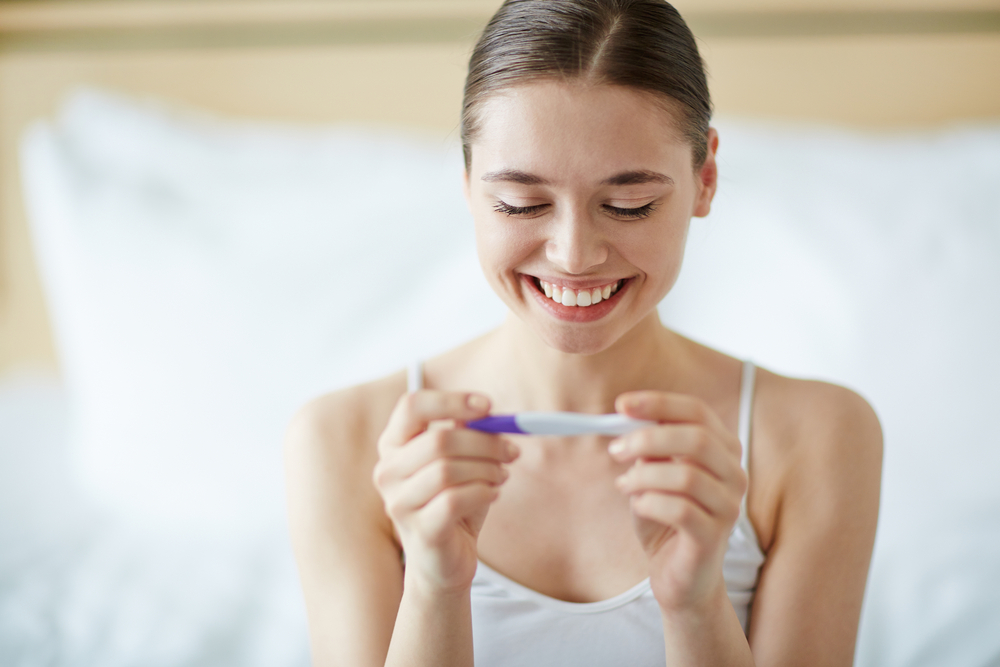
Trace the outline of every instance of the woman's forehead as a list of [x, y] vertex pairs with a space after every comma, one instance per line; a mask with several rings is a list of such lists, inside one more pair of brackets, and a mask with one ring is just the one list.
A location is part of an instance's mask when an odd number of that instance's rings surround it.
[[538, 170], [561, 171], [560, 167], [594, 168], [611, 173], [640, 170], [662, 170], [667, 164], [677, 168], [690, 163], [690, 149], [680, 130], [677, 115], [667, 100], [647, 92], [623, 86], [547, 80], [501, 90], [483, 101], [478, 114], [478, 131], [472, 143], [473, 171], [512, 169], [533, 173]]

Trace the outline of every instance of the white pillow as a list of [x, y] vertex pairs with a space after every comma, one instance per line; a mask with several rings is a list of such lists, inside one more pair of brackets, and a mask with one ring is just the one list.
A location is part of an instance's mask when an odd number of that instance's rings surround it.
[[[1000, 447], [984, 447], [984, 442], [1000, 443], [986, 414], [1000, 401], [1000, 273], [1000, 127], [962, 128], [931, 134], [868, 135], [830, 129], [777, 127], [724, 121], [720, 123], [722, 180], [712, 215], [702, 221], [694, 220], [684, 267], [676, 288], [660, 306], [666, 320], [677, 328], [722, 349], [751, 358], [776, 370], [846, 383], [868, 397], [882, 417], [888, 440], [887, 465], [907, 466], [907, 475], [888, 475], [888, 484], [919, 484], [954, 465], [956, 478], [967, 480], [954, 494], [972, 493], [977, 500], [984, 489], [1000, 500], [1000, 486], [989, 483], [993, 473], [987, 465], [966, 469], [969, 460], [1000, 465]], [[941, 513], [939, 501], [921, 493], [923, 512]], [[940, 461], [940, 444], [961, 434], [960, 442], [950, 443], [948, 459]], [[884, 500], [889, 508], [897, 499], [889, 492]]]
[[794, 128], [720, 121], [720, 189], [710, 218], [693, 222], [685, 264], [677, 286], [660, 307], [667, 322], [697, 339], [782, 372], [831, 380], [853, 387], [870, 400], [881, 418], [885, 437], [881, 516], [856, 663], [873, 666], [994, 665], [1000, 653], [1000, 612], [995, 599], [1000, 586], [1000, 483], [1000, 440], [996, 425], [1000, 402], [1000, 126], [968, 127], [923, 134], [867, 134], [812, 127]]
[[228, 123], [93, 91], [83, 91], [70, 98], [57, 122], [34, 126], [23, 143], [24, 179], [37, 248], [75, 417], [73, 432], [77, 477], [96, 499], [122, 516], [159, 526], [248, 528], [280, 518], [280, 439], [294, 409], [316, 394], [402, 368], [409, 358], [445, 349], [495, 325], [504, 316], [476, 265], [471, 224], [461, 193], [461, 162], [456, 147], [405, 132], [356, 127], [315, 130]]

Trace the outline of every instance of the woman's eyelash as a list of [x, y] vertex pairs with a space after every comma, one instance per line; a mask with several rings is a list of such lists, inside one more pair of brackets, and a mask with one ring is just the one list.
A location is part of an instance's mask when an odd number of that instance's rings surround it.
[[[602, 206], [605, 210], [619, 217], [638, 219], [646, 217], [651, 214], [655, 207], [653, 202], [640, 207], [632, 208], [625, 208], [608, 205]], [[520, 215], [528, 215], [536, 213], [546, 206], [545, 204], [521, 207], [508, 204], [500, 200], [493, 206], [494, 210], [498, 212], [509, 216]]]
[[495, 211], [505, 214], [509, 216], [516, 215], [525, 215], [535, 213], [537, 212], [545, 206], [544, 204], [540, 205], [521, 207], [509, 205], [505, 202], [498, 200], [494, 207]]
[[604, 205], [604, 209], [617, 216], [622, 217], [638, 219], [647, 217], [655, 209], [653, 201], [643, 206], [634, 208], [624, 208], [608, 205]]

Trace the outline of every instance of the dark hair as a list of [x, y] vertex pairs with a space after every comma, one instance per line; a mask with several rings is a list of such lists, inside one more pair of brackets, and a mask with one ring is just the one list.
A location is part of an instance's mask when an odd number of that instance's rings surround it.
[[692, 145], [695, 168], [701, 167], [707, 155], [707, 137], [712, 108], [704, 67], [693, 35], [676, 9], [664, 0], [506, 0], [486, 26], [471, 56], [464, 92], [461, 133], [466, 169], [471, 165], [471, 144], [478, 130], [477, 105], [491, 94], [505, 88], [543, 78], [583, 79], [589, 82], [621, 85], [658, 94], [676, 102], [673, 106], [681, 111], [681, 132]]

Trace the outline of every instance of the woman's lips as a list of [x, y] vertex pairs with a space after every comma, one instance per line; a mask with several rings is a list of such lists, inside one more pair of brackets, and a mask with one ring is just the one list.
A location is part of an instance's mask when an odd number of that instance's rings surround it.
[[602, 318], [614, 308], [623, 293], [631, 282], [628, 278], [614, 281], [602, 285], [578, 289], [522, 274], [523, 279], [541, 306], [549, 313], [558, 319], [569, 322], [591, 322]]

